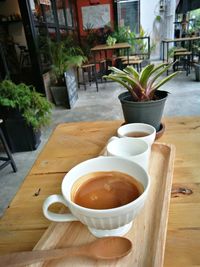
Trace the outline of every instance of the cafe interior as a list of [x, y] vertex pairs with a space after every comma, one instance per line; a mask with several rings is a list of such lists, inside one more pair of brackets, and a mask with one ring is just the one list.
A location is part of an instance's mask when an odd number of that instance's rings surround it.
[[[0, 0], [0, 202], [0, 266], [19, 266], [23, 264], [28, 266], [96, 266], [161, 267], [200, 266], [199, 250], [200, 244], [200, 174], [199, 170], [200, 148], [200, 108], [199, 102], [200, 60], [200, 0], [153, 0], [151, 4], [142, 0]], [[118, 156], [117, 145], [124, 139], [133, 139], [121, 131], [136, 124], [137, 132], [145, 131], [150, 126], [154, 131], [139, 137], [136, 146], [143, 142], [148, 149], [139, 160], [133, 159], [136, 173], [143, 184], [143, 190], [134, 209], [138, 210], [144, 205], [141, 211], [136, 214], [130, 209], [127, 213], [124, 208], [133, 202], [117, 207], [121, 211], [119, 216], [106, 210], [105, 214], [85, 212], [82, 208], [77, 212], [73, 202], [69, 200], [66, 192], [71, 185], [67, 180], [73, 179], [73, 172], [83, 172], [81, 168], [90, 168], [94, 171], [126, 171], [119, 164], [126, 166], [131, 159], [125, 161], [123, 151]], [[154, 73], [154, 68], [163, 65], [163, 72], [159, 75], [170, 84], [164, 87], [169, 92], [168, 101], [172, 101], [156, 127], [153, 122], [158, 112], [148, 111], [143, 120], [136, 114], [136, 121], [128, 121], [120, 99], [121, 87], [127, 88], [137, 86], [143, 93], [145, 72]], [[134, 139], [129, 143], [124, 140], [125, 153], [130, 150]], [[153, 114], [152, 124], [147, 122], [148, 112]], [[86, 160], [93, 162], [97, 170], [92, 167], [80, 167], [91, 163]], [[105, 183], [104, 189], [110, 192], [110, 184]], [[114, 148], [114, 152], [108, 152], [108, 145]], [[132, 216], [132, 220], [127, 223], [122, 222]], [[27, 106], [27, 113], [20, 114]], [[121, 188], [117, 195], [124, 195]], [[33, 91], [33, 99], [28, 99]], [[107, 203], [105, 192], [103, 201]], [[155, 76], [148, 85], [153, 84]], [[175, 93], [171, 90], [170, 86], [175, 88]], [[148, 99], [143, 101], [154, 103]]]

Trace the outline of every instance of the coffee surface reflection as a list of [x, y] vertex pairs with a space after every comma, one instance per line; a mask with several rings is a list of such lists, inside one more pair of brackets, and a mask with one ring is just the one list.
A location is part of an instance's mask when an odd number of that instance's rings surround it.
[[127, 204], [135, 200], [141, 195], [144, 190], [142, 184], [138, 182], [135, 178], [124, 173], [115, 171], [110, 171], [108, 172], [96, 172], [90, 173], [79, 178], [75, 183], [72, 190], [72, 201], [80, 206], [87, 208], [94, 209], [107, 209], [116, 208]]

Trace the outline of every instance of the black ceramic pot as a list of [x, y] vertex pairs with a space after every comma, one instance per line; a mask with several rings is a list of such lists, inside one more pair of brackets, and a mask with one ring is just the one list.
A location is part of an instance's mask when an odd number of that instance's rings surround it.
[[200, 64], [196, 64], [194, 65], [195, 67], [195, 73], [196, 81], [200, 81]]
[[162, 116], [166, 99], [167, 99], [168, 93], [169, 92], [163, 91], [159, 91], [159, 90], [155, 92], [158, 99], [159, 100], [154, 100], [143, 102], [135, 102], [131, 100], [131, 96], [129, 92], [125, 92], [119, 95], [119, 99], [121, 103], [125, 121], [125, 123], [146, 123], [151, 125], [155, 127], [157, 131], [159, 130]]
[[40, 143], [41, 132], [39, 128], [38, 130], [33, 129], [33, 127], [28, 125], [18, 109], [7, 108], [5, 107], [0, 106], [0, 116], [3, 120], [3, 123], [1, 125], [5, 137], [11, 152], [19, 152], [36, 150]]

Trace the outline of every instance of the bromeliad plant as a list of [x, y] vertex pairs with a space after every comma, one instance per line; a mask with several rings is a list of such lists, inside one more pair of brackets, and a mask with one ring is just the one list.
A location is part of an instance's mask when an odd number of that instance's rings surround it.
[[170, 80], [177, 75], [179, 71], [175, 72], [168, 76], [162, 79], [158, 80], [162, 74], [166, 72], [174, 63], [165, 63], [155, 66], [154, 64], [150, 64], [145, 67], [140, 73], [131, 66], [127, 66], [125, 69], [121, 70], [115, 67], [108, 68], [113, 72], [111, 74], [104, 76], [104, 78], [113, 80], [113, 81], [117, 82], [127, 89], [130, 93], [133, 101], [137, 102], [148, 101], [157, 99], [156, 92], [161, 86]]

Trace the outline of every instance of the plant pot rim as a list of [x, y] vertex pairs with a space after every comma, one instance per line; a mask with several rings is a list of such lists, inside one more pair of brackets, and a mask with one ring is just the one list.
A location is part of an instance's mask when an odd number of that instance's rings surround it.
[[151, 105], [155, 103], [156, 102], [162, 102], [163, 100], [165, 101], [168, 96], [169, 92], [168, 92], [164, 90], [159, 90], [155, 92], [159, 95], [160, 99], [145, 101], [139, 101], [139, 102], [127, 99], [125, 98], [129, 98], [127, 97], [131, 96], [130, 92], [124, 92], [119, 95], [118, 98], [120, 101], [128, 104], [129, 103], [135, 105], [133, 104], [138, 105]]

